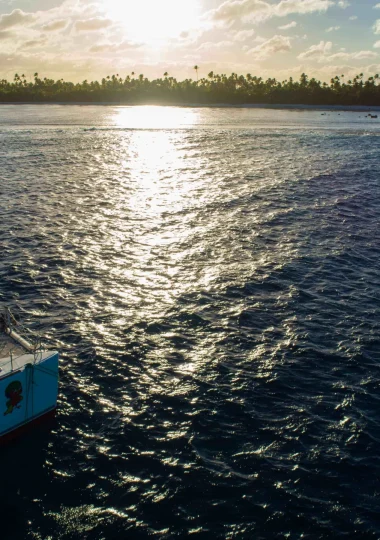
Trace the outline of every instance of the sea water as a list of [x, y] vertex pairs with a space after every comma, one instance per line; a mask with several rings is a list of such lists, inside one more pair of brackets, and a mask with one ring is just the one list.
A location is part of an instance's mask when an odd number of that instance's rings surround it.
[[[50, 430], [35, 432], [1, 451], [0, 472], [1, 537], [42, 539], [205, 538], [379, 538], [380, 412], [379, 383], [380, 351], [380, 195], [379, 120], [366, 118], [366, 112], [208, 108], [66, 106], [0, 106], [0, 301], [18, 307], [25, 321], [39, 326], [46, 342], [62, 351], [58, 419]], [[0, 415], [6, 410], [6, 396], [0, 396]]]

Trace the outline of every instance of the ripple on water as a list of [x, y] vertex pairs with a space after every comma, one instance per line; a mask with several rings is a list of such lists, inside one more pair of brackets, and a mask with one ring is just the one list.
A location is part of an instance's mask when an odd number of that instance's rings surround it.
[[54, 531], [55, 538], [175, 537], [189, 535], [226, 538], [240, 537], [377, 538], [379, 534], [378, 474], [379, 426], [379, 276], [380, 250], [376, 232], [380, 216], [376, 128], [350, 124], [349, 112], [332, 121], [313, 112], [188, 109], [177, 114], [171, 109], [164, 129], [140, 129], [138, 122], [142, 109], [92, 108], [53, 108], [47, 121], [40, 109], [27, 109], [18, 126], [8, 123], [20, 113], [5, 110], [0, 139], [1, 182], [0, 187], [1, 299], [16, 303], [31, 325], [38, 318], [45, 337], [62, 351], [59, 414], [51, 432], [39, 432], [3, 451], [1, 501], [6, 517], [4, 534], [46, 538]]

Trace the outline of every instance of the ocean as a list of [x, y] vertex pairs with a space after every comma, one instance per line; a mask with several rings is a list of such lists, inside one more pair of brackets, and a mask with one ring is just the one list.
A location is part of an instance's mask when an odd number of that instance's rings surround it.
[[[61, 355], [59, 406], [54, 425], [36, 431], [0, 450], [0, 539], [79, 540], [204, 538], [209, 539], [380, 539], [380, 268], [380, 122], [359, 111], [281, 110], [238, 108], [210, 108], [2, 105], [0, 111], [0, 304], [13, 306]], [[0, 396], [0, 415], [5, 406], [6, 396]]]

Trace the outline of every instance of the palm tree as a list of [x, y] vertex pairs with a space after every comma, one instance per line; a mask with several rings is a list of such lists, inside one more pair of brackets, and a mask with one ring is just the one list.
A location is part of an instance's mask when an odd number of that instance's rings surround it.
[[194, 69], [196, 71], [197, 79], [197, 83], [198, 81], [198, 70], [199, 68], [197, 64], [196, 66], [195, 64]]

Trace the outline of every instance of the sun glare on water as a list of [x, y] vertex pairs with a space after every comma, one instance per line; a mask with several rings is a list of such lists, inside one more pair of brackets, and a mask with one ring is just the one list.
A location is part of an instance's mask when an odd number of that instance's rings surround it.
[[156, 46], [165, 42], [196, 26], [199, 13], [199, 5], [197, 0], [182, 1], [178, 0], [141, 0], [134, 2], [127, 0], [120, 2], [120, 0], [104, 0], [107, 11], [110, 17], [120, 22], [121, 25], [125, 27], [127, 39], [145, 43]]

